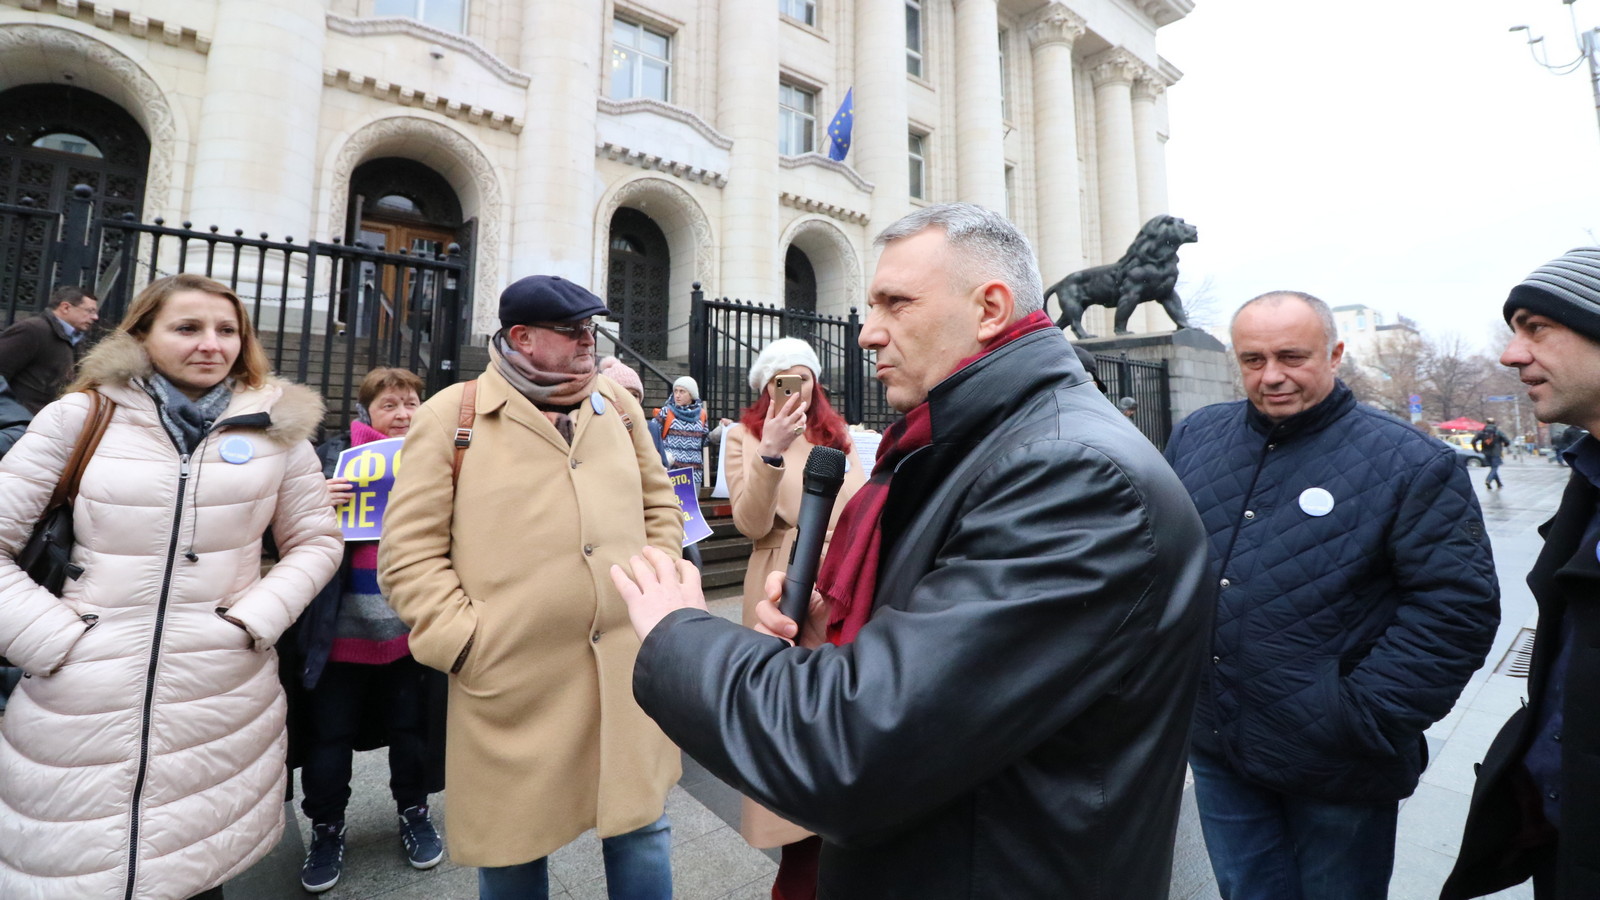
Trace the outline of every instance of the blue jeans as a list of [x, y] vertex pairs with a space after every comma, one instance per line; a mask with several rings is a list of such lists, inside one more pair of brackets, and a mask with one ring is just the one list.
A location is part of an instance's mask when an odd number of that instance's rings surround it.
[[1235, 773], [1223, 760], [1192, 751], [1190, 761], [1203, 833], [1222, 900], [1383, 900], [1387, 897], [1394, 857], [1398, 803], [1339, 804], [1294, 797], [1253, 784]]
[[1499, 486], [1503, 487], [1503, 483], [1500, 477], [1499, 472], [1502, 462], [1502, 458], [1497, 456], [1487, 459], [1489, 471], [1484, 482], [1487, 483], [1492, 482]]
[[[629, 833], [601, 839], [608, 895], [611, 900], [669, 900], [673, 896], [670, 863], [671, 835], [669, 821], [664, 813], [656, 822]], [[479, 868], [479, 900], [547, 900], [549, 894], [547, 857], [526, 863], [503, 867]]]

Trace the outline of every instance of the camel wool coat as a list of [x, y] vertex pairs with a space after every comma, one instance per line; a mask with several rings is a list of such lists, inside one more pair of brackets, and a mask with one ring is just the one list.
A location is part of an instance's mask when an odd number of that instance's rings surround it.
[[[182, 457], [139, 382], [150, 376], [150, 362], [135, 338], [113, 334], [89, 352], [82, 369], [118, 407], [84, 475], [74, 510], [73, 562], [84, 570], [57, 598], [31, 580], [14, 563], [67, 463], [90, 407], [88, 395], [74, 392], [46, 407], [0, 466], [0, 652], [32, 676], [22, 681], [0, 724], [0, 897], [10, 900], [105, 898], [184, 900], [242, 873], [276, 846], [285, 824], [285, 706], [273, 644], [339, 566], [342, 542], [315, 453], [307, 440], [323, 416], [322, 400], [307, 388], [272, 379], [258, 389], [237, 388], [228, 407], [192, 455]], [[278, 563], [261, 575], [261, 539], [270, 526], [282, 554]], [[245, 625], [243, 629], [218, 615], [221, 607]]]
[[424, 665], [450, 673], [446, 744], [447, 822], [453, 860], [461, 865], [500, 867], [545, 857], [592, 827], [606, 838], [638, 829], [661, 817], [667, 792], [680, 776], [680, 753], [633, 699], [632, 674], [639, 643], [608, 571], [651, 544], [678, 558], [683, 537], [681, 512], [636, 400], [606, 376], [596, 376], [592, 395], [572, 412], [575, 431], [571, 447], [542, 413], [492, 367], [479, 378], [473, 434], [453, 490], [451, 472], [463, 385], [449, 386], [422, 405], [407, 437], [379, 551], [379, 584], [410, 631], [410, 651]]
[[[774, 468], [761, 460], [760, 441], [743, 424], [731, 427], [726, 444], [727, 459], [724, 464], [735, 527], [755, 543], [744, 578], [742, 623], [748, 628], [756, 623], [755, 605], [765, 597], [765, 582], [770, 573], [785, 571], [796, 534], [795, 528], [803, 493], [803, 474], [813, 445], [802, 434], [785, 450], [783, 468]], [[806, 838], [812, 833], [784, 819], [746, 797], [742, 799], [741, 834], [753, 847], [774, 848]], [[847, 472], [830, 517], [828, 541], [845, 506], [866, 481], [853, 444], [848, 452]]]

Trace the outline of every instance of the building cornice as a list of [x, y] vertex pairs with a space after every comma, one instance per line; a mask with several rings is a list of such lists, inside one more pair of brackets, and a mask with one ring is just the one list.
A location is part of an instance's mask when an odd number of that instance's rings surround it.
[[850, 166], [814, 151], [808, 153], [790, 156], [779, 156], [779, 167], [786, 169], [796, 169], [809, 166], [814, 166], [838, 173], [850, 181], [852, 185], [865, 192], [872, 192], [874, 185], [863, 178]]
[[599, 112], [615, 116], [648, 112], [687, 125], [693, 129], [712, 146], [725, 151], [731, 150], [734, 144], [733, 139], [723, 135], [698, 115], [684, 108], [649, 98], [636, 98], [618, 101], [602, 96], [598, 101]]
[[161, 42], [169, 45], [190, 49], [202, 55], [208, 54], [212, 44], [212, 35], [168, 21], [139, 14], [104, 3], [96, 3], [89, 0], [0, 0], [0, 5], [8, 5], [35, 12], [46, 12], [77, 21], [88, 22], [98, 29]]
[[1027, 27], [1028, 36], [1032, 49], [1058, 42], [1070, 47], [1087, 32], [1087, 20], [1057, 0], [1053, 0], [1033, 16]]
[[1158, 27], [1167, 25], [1186, 17], [1194, 8], [1194, 0], [1130, 0], [1134, 5], [1144, 14], [1154, 21]]
[[532, 84], [530, 75], [509, 66], [475, 40], [465, 36], [426, 25], [417, 20], [403, 17], [352, 18], [330, 12], [325, 15], [329, 31], [356, 37], [381, 36], [403, 34], [453, 49], [470, 57], [507, 84], [523, 88]]
[[696, 182], [722, 188], [727, 184], [726, 174], [693, 166], [689, 164], [636, 150], [608, 141], [598, 141], [596, 145], [596, 155], [601, 157], [646, 170], [658, 171], [686, 181]]
[[866, 213], [837, 206], [789, 192], [780, 192], [780, 202], [784, 205], [801, 211], [820, 214], [849, 224], [864, 225], [870, 220]]
[[341, 88], [352, 93], [368, 96], [403, 106], [431, 110], [453, 119], [461, 120], [518, 135], [523, 129], [524, 119], [414, 89], [340, 68], [329, 67], [323, 70], [323, 85]]

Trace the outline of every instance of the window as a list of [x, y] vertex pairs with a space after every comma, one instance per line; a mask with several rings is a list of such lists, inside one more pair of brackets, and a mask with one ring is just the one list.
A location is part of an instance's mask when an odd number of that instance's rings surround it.
[[906, 64], [908, 74], [918, 77], [923, 77], [923, 46], [922, 5], [921, 0], [906, 0]]
[[1011, 117], [1007, 87], [1008, 68], [1007, 61], [1007, 53], [1008, 33], [1004, 29], [998, 32], [998, 54], [1000, 105], [1003, 119], [1009, 121]]
[[103, 158], [103, 154], [96, 145], [87, 138], [74, 134], [62, 132], [54, 132], [43, 136], [33, 141], [31, 146], [36, 148], [53, 150], [96, 158]]
[[670, 37], [642, 26], [619, 19], [613, 21], [613, 33], [611, 98], [618, 100], [634, 98], [648, 98], [668, 102], [670, 90]]
[[416, 19], [427, 25], [454, 33], [461, 33], [464, 29], [465, 0], [375, 0], [373, 12], [374, 16], [398, 16]]
[[914, 133], [909, 133], [909, 195], [916, 199], [926, 199], [924, 140], [924, 136]]
[[780, 119], [779, 152], [784, 155], [798, 155], [814, 150], [816, 93], [780, 81], [779, 90]]
[[810, 26], [816, 26], [816, 5], [815, 0], [779, 0], [779, 8], [781, 14]]
[[1015, 167], [1009, 164], [1005, 166], [1004, 175], [1005, 214], [1008, 219], [1015, 220], [1017, 210], [1015, 199]]

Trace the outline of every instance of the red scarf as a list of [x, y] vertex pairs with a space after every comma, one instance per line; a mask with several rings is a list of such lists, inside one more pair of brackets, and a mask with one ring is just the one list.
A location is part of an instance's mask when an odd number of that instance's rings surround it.
[[[895, 467], [909, 454], [932, 443], [931, 414], [926, 400], [884, 431], [871, 479], [857, 491], [840, 516], [818, 579], [818, 589], [831, 605], [826, 638], [839, 646], [850, 643], [870, 618], [873, 608], [881, 545], [881, 519]], [[951, 375], [1020, 337], [1055, 326], [1045, 312], [1037, 311], [1014, 323], [977, 353], [958, 362]]]

